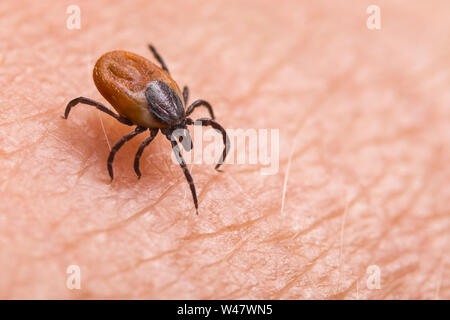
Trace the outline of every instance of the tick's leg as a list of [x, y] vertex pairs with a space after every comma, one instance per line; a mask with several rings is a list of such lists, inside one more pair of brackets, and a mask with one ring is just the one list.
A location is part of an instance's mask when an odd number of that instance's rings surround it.
[[187, 105], [188, 98], [189, 94], [189, 90], [187, 86], [184, 86], [183, 91], [183, 97], [185, 105]]
[[190, 133], [188, 129], [184, 129], [184, 134], [179, 136], [178, 139], [179, 141], [182, 145], [185, 150], [189, 152], [193, 147], [193, 144], [192, 139], [190, 135]]
[[180, 152], [178, 145], [176, 141], [168, 137], [167, 138], [171, 141], [172, 147], [172, 149], [180, 165], [189, 184], [193, 199], [195, 208], [196, 210], [196, 214], [198, 214], [198, 202], [197, 198], [196, 191], [193, 179]]
[[191, 125], [195, 125], [210, 126], [215, 129], [221, 132], [223, 139], [224, 147], [222, 155], [217, 164], [215, 167], [216, 170], [220, 171], [219, 168], [224, 162], [226, 158], [228, 152], [230, 148], [230, 141], [228, 136], [225, 130], [220, 124], [213, 120], [204, 118], [198, 119], [194, 122], [192, 119], [188, 118], [186, 120], [186, 124]]
[[151, 45], [150, 43], [149, 48], [157, 61], [160, 63], [163, 70], [170, 74], [170, 73], [163, 59], [159, 54], [153, 45]]
[[201, 100], [196, 100], [190, 105], [186, 111], [186, 117], [190, 115], [197, 107], [203, 106], [207, 108], [209, 112], [211, 119], [215, 119], [215, 118], [212, 107], [211, 106], [207, 101]]
[[66, 107], [65, 111], [64, 118], [67, 119], [72, 107], [80, 103], [96, 107], [99, 110], [111, 116], [120, 122], [127, 125], [133, 125], [133, 123], [129, 120], [121, 116], [116, 114], [112, 111], [110, 110], [102, 104], [94, 100], [87, 98], [83, 97], [79, 97], [70, 101]]
[[139, 179], [141, 178], [141, 174], [139, 166], [140, 166], [140, 159], [144, 150], [152, 141], [156, 136], [158, 132], [158, 128], [154, 128], [150, 129], [150, 137], [149, 137], [143, 141], [138, 150], [135, 156], [134, 165], [134, 169]]
[[114, 176], [113, 172], [112, 163], [113, 163], [116, 152], [122, 147], [124, 143], [130, 140], [137, 135], [145, 131], [147, 129], [146, 128], [138, 126], [137, 126], [135, 130], [132, 132], [122, 137], [112, 148], [107, 161], [107, 165], [108, 171], [112, 182]]

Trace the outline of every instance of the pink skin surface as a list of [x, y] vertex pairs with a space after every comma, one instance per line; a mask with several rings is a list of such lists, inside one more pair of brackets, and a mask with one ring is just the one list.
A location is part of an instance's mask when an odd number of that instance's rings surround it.
[[[381, 9], [381, 30], [368, 30], [366, 8], [375, 1], [253, 1], [76, 1], [81, 10], [81, 30], [66, 29], [68, 1], [29, 1], [1, 1], [0, 7], [0, 298], [77, 298], [229, 299], [450, 299], [449, 233], [450, 229], [450, 43], [449, 1], [376, 1]], [[170, 143], [161, 135], [147, 148], [141, 161], [142, 179], [138, 182], [132, 168], [134, 154], [144, 136], [133, 139], [120, 150], [114, 163], [115, 179], [111, 185], [105, 168], [110, 146], [132, 129], [87, 105], [74, 108], [67, 122], [60, 118], [69, 99], [84, 96], [106, 103], [93, 84], [91, 73], [95, 60], [105, 52], [116, 49], [131, 51], [154, 60], [146, 46], [151, 41], [160, 51], [179, 86], [190, 85], [191, 101], [202, 97], [213, 104], [218, 121], [226, 128], [280, 128], [280, 168], [277, 174], [262, 177], [256, 165], [224, 165], [224, 173], [217, 173], [210, 164], [190, 165], [199, 195], [200, 214], [196, 217], [189, 189], [180, 167], [171, 161]], [[68, 265], [79, 265], [81, 272], [81, 290], [69, 290], [66, 285]], [[380, 272], [380, 289], [370, 288], [370, 265]], [[194, 118], [207, 115], [199, 111]]]

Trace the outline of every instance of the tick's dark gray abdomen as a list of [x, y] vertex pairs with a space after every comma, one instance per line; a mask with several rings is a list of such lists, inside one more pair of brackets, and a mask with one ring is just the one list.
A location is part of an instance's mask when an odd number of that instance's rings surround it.
[[145, 92], [145, 94], [149, 108], [149, 110], [154, 117], [158, 120], [164, 123], [172, 126], [177, 124], [184, 119], [184, 108], [181, 99], [168, 85], [161, 81], [153, 81], [149, 83], [149, 84]]

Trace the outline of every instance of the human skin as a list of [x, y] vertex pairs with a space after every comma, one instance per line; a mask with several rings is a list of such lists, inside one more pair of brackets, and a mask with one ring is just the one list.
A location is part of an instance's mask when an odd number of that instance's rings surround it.
[[[0, 267], [0, 298], [39, 298], [88, 299], [99, 298], [204, 299], [450, 299], [449, 231], [450, 179], [450, 72], [450, 26], [448, 1], [278, 1], [133, 1], [113, 2], [103, 1], [2, 1], [0, 5]], [[75, 106], [67, 121], [61, 118], [68, 100], [83, 95], [107, 104], [96, 89], [91, 76], [93, 64], [105, 52], [116, 49], [132, 51], [155, 61], [146, 47], [151, 42], [158, 48], [179, 86], [190, 85], [190, 101], [201, 98], [212, 102], [218, 121], [227, 129], [280, 129], [280, 167], [275, 175], [260, 175], [260, 165], [226, 164], [221, 174], [208, 164], [189, 165], [199, 194], [199, 216], [195, 215], [189, 188], [180, 167], [171, 160], [170, 143], [161, 135], [147, 148], [141, 162], [142, 179], [138, 181], [132, 168], [134, 155], [146, 133], [125, 144], [115, 158], [115, 179], [111, 184], [105, 166], [111, 145], [133, 129], [88, 106]], [[368, 30], [366, 8], [373, 3], [381, 7], [381, 30]], [[68, 30], [66, 8], [73, 3], [81, 8], [81, 29]], [[66, 287], [69, 265], [79, 265], [81, 273], [81, 290]], [[372, 270], [379, 270], [380, 288], [375, 290], [370, 284]], [[194, 118], [207, 115], [199, 111]]]

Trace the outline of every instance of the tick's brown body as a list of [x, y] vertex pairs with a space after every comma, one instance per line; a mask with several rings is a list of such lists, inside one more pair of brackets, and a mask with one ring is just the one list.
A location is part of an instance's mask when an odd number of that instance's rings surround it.
[[141, 126], [148, 128], [165, 128], [170, 126], [159, 121], [149, 112], [145, 92], [149, 83], [153, 81], [160, 81], [166, 84], [182, 99], [182, 94], [177, 84], [167, 72], [148, 60], [134, 53], [123, 51], [112, 51], [101, 56], [96, 63], [94, 68], [93, 77], [96, 87], [102, 95], [114, 108], [121, 116], [130, 120], [135, 124]]
[[[187, 125], [211, 126], [222, 133], [224, 145], [223, 155], [216, 166], [217, 170], [225, 159], [229, 146], [228, 136], [225, 131], [214, 119], [213, 111], [209, 103], [203, 100], [197, 100], [185, 110], [188, 97], [188, 88], [184, 87], [182, 94], [177, 84], [172, 78], [163, 60], [152, 46], [148, 46], [161, 65], [161, 68], [148, 60], [131, 52], [121, 51], [108, 52], [99, 58], [94, 67], [93, 78], [96, 86], [101, 94], [114, 108], [119, 113], [116, 114], [100, 103], [88, 98], [80, 97], [69, 102], [66, 108], [64, 118], [67, 118], [72, 107], [79, 103], [91, 105], [113, 117], [124, 124], [137, 126], [134, 131], [126, 135], [118, 142], [113, 147], [108, 158], [107, 166], [112, 181], [114, 176], [112, 166], [115, 154], [123, 144], [139, 134], [149, 129], [150, 137], [143, 141], [135, 156], [134, 169], [140, 179], [139, 160], [145, 148], [154, 138], [159, 130], [171, 141], [172, 148], [189, 183], [196, 210], [198, 209], [198, 204], [195, 187], [193, 180], [180, 153], [177, 141], [173, 134], [174, 130], [181, 129], [186, 133], [179, 140], [188, 151], [192, 146]], [[204, 118], [194, 121], [188, 117], [199, 105], [207, 108], [210, 114], [210, 118]]]

